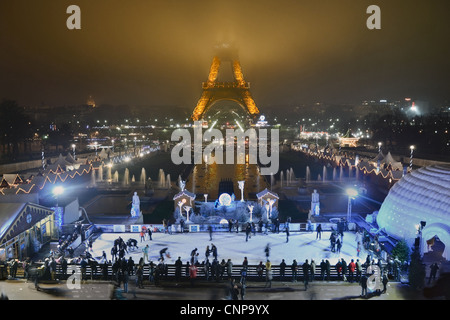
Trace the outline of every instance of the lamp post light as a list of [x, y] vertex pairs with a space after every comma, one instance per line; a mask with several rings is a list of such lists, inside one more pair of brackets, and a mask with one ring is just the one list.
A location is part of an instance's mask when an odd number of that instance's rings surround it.
[[42, 165], [42, 169], [45, 170], [45, 156], [44, 145], [42, 145], [41, 157]]
[[76, 159], [76, 153], [75, 152], [76, 146], [77, 145], [73, 144], [71, 145], [73, 150], [73, 155], [75, 161]]
[[96, 142], [94, 142], [95, 152], [96, 158], [98, 154], [97, 146], [98, 148], [98, 143]]
[[355, 199], [358, 195], [358, 191], [352, 188], [350, 188], [346, 190], [346, 192], [348, 196], [348, 200], [347, 217], [347, 221], [348, 223], [351, 222], [352, 206], [352, 199]]
[[58, 197], [64, 193], [64, 188], [61, 186], [57, 186], [55, 187], [54, 187], [52, 192], [56, 199], [56, 207], [59, 207], [58, 198]]
[[416, 146], [412, 145], [410, 147], [410, 163], [409, 168], [410, 166], [410, 171], [412, 171], [413, 159], [413, 154], [415, 147]]
[[380, 154], [381, 150], [382, 142], [378, 142], [378, 151]]
[[111, 141], [112, 147], [112, 151], [114, 156], [114, 144], [115, 140], [113, 138]]

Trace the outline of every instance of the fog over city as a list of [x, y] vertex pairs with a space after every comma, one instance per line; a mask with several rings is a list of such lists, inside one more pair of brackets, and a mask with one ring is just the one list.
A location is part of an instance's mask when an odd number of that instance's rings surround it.
[[[449, 26], [447, 22], [448, 3], [444, 1], [422, 2], [390, 1], [266, 1], [126, 1], [57, 1], [42, 0], [37, 2], [21, 1], [8, 1], [0, 3], [0, 40], [2, 44], [0, 55], [0, 97], [16, 100], [21, 105], [75, 105], [84, 103], [89, 95], [94, 95], [97, 104], [152, 106], [182, 106], [191, 111], [201, 94], [201, 82], [206, 80], [216, 44], [231, 43], [236, 45], [245, 78], [252, 84], [252, 93], [258, 105], [269, 111], [271, 106], [287, 106], [299, 103], [352, 103], [367, 99], [400, 99], [413, 95], [418, 99], [430, 101], [447, 99], [450, 46], [448, 42]], [[77, 4], [81, 10], [81, 30], [66, 29], [67, 6]], [[365, 11], [373, 3], [381, 8], [381, 30], [370, 30], [365, 26], [369, 15]]]

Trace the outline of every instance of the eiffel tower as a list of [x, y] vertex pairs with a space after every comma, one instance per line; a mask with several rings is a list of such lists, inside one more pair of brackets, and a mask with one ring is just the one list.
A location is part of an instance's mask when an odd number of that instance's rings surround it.
[[[217, 53], [214, 57], [211, 66], [207, 82], [202, 82], [203, 93], [196, 106], [191, 117], [192, 121], [197, 121], [201, 120], [206, 112], [217, 102], [221, 100], [230, 100], [239, 104], [249, 115], [254, 116], [258, 115], [259, 111], [254, 101], [250, 92], [250, 84], [244, 80], [244, 78], [238, 57], [237, 50], [230, 46], [225, 44], [217, 47]], [[230, 61], [231, 63], [234, 81], [228, 82], [218, 82], [217, 80], [220, 66], [222, 61]]]

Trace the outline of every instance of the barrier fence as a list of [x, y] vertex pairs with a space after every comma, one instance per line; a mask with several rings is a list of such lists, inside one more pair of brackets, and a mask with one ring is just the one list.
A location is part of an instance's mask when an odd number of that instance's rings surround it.
[[[88, 265], [83, 274], [79, 264], [69, 264], [66, 273], [63, 273], [61, 265], [57, 265], [55, 279], [64, 280], [71, 276], [73, 271], [83, 275], [83, 280], [102, 280], [109, 281], [117, 279], [114, 272], [111, 264], [107, 264], [107, 273], [104, 272], [103, 264], [98, 264], [97, 268]], [[272, 281], [289, 281], [293, 280], [294, 273], [290, 265], [286, 264], [284, 275], [282, 275], [280, 265], [272, 265], [271, 268], [273, 277]], [[342, 274], [339, 275], [334, 265], [331, 265], [330, 272], [322, 274], [321, 269], [317, 264], [314, 275], [314, 280], [336, 281], [342, 280]], [[266, 281], [266, 270], [264, 268], [262, 273], [258, 273], [258, 265], [248, 265], [246, 279], [252, 281]], [[159, 272], [159, 279], [166, 280], [175, 280], [176, 276], [176, 268], [174, 264], [165, 264], [165, 271]], [[231, 272], [231, 277], [240, 280], [243, 265], [233, 265]], [[304, 276], [301, 262], [297, 267], [296, 281], [304, 281]], [[203, 265], [198, 265], [197, 279], [207, 279]], [[150, 264], [145, 264], [143, 270], [143, 278], [148, 281], [150, 274]], [[228, 267], [221, 268], [219, 279], [224, 280], [228, 279]], [[183, 263], [181, 270], [181, 278], [188, 278], [189, 274], [186, 263]], [[25, 278], [23, 267], [19, 266], [16, 274], [16, 278]], [[396, 281], [393, 270], [389, 270], [388, 275], [391, 281]], [[361, 274], [366, 274], [367, 268], [363, 265]], [[211, 268], [209, 268], [209, 278], [212, 280], [217, 279], [212, 277]], [[346, 277], [349, 281], [351, 276], [347, 269]], [[355, 280], [357, 280], [356, 270], [353, 275]], [[382, 267], [384, 271], [387, 265], [383, 263]], [[33, 268], [40, 266], [39, 264], [33, 264]], [[49, 280], [50, 278], [46, 279], [45, 274], [41, 279]], [[156, 263], [153, 268], [158, 269]], [[51, 275], [48, 272], [48, 277]]]

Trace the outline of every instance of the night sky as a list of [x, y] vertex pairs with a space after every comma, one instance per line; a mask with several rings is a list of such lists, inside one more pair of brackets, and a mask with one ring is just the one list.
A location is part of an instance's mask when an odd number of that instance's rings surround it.
[[[262, 108], [318, 102], [333, 103], [356, 103], [365, 99], [401, 99], [405, 97], [433, 101], [449, 100], [450, 76], [450, 25], [448, 0], [417, 1], [345, 0], [235, 0], [209, 1], [97, 0], [93, 1], [75, 0], [67, 1], [57, 0], [2, 0], [0, 4], [0, 98], [16, 99], [20, 105], [73, 105], [85, 103], [90, 94], [99, 104], [150, 106], [179, 105], [193, 109], [201, 94], [201, 83], [207, 79], [215, 43], [232, 42], [238, 47], [241, 65], [246, 80], [251, 83], [251, 91], [258, 106]], [[66, 29], [67, 7], [76, 3], [81, 9], [81, 30]], [[366, 27], [367, 7], [374, 4], [381, 8], [381, 30], [370, 30]]]

